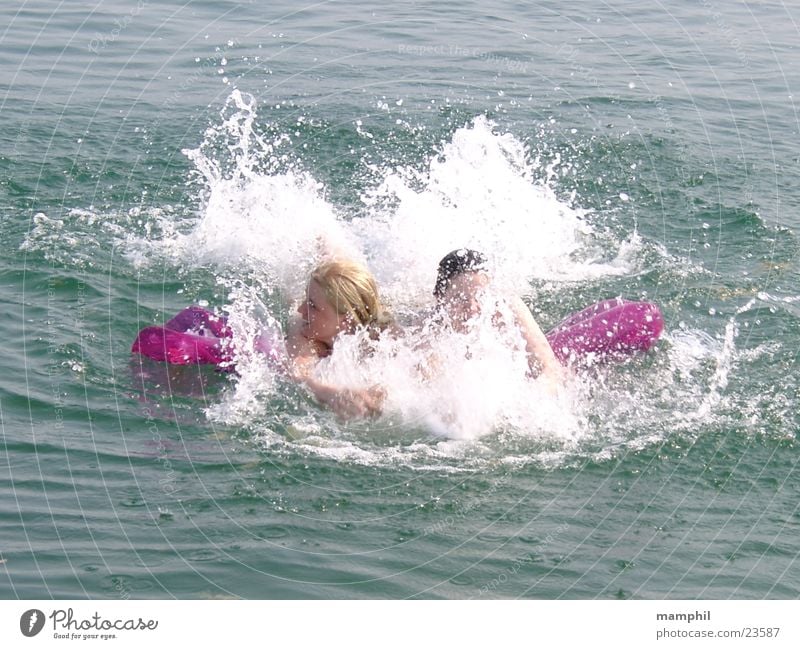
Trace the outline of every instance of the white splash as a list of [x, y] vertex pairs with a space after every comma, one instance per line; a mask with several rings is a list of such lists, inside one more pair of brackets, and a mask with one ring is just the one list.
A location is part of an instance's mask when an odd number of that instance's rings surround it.
[[471, 123], [457, 130], [450, 141], [430, 157], [427, 168], [398, 167], [383, 170], [381, 184], [361, 196], [366, 208], [362, 218], [353, 221], [351, 228], [363, 245], [371, 267], [387, 294], [400, 305], [418, 307], [429, 301], [438, 262], [448, 251], [461, 247], [477, 248], [488, 256], [497, 279], [511, 291], [529, 293], [531, 280], [577, 280], [587, 277], [622, 274], [630, 269], [630, 265], [621, 259], [611, 263], [576, 262], [571, 257], [577, 252], [587, 253], [585, 246], [592, 229], [585, 220], [585, 213], [569, 206], [557, 198], [549, 185], [536, 179], [543, 175], [531, 160], [527, 148], [510, 133], [497, 133], [497, 125], [480, 115]]
[[[721, 349], [698, 336], [667, 338], [665, 359], [653, 371], [667, 383], [662, 391], [634, 376], [628, 383], [606, 368], [570, 381], [556, 400], [526, 374], [527, 362], [517, 343], [488, 322], [477, 321], [469, 334], [437, 333], [409, 317], [430, 307], [438, 259], [454, 248], [466, 246], [482, 250], [490, 259], [500, 292], [530, 294], [534, 283], [555, 285], [637, 272], [640, 236], [616, 242], [616, 255], [599, 250], [589, 214], [560, 200], [547, 180], [559, 174], [540, 166], [520, 140], [482, 116], [456, 131], [421, 168], [401, 167], [374, 168], [376, 184], [362, 195], [363, 211], [353, 218], [328, 201], [324, 187], [281, 149], [288, 138], [257, 133], [255, 101], [234, 91], [223, 113], [221, 126], [209, 129], [201, 146], [187, 152], [197, 169], [203, 199], [191, 227], [150, 242], [153, 254], [167, 254], [183, 265], [211, 267], [228, 290], [227, 310], [239, 344], [238, 377], [222, 401], [207, 410], [211, 420], [250, 429], [273, 449], [285, 448], [364, 463], [411, 462], [442, 466], [455, 459], [459, 470], [486, 454], [524, 463], [532, 455], [553, 463], [588, 439], [600, 441], [598, 456], [646, 437], [630, 435], [644, 426], [660, 432], [663, 423], [674, 420], [675, 399], [690, 395], [705, 414], [719, 401], [702, 401], [711, 379], [721, 399], [734, 342]], [[385, 416], [377, 421], [340, 424], [254, 351], [262, 323], [271, 316], [282, 323], [294, 309], [310, 271], [331, 248], [368, 261], [390, 305], [404, 320], [406, 336], [382, 339], [366, 359], [360, 351], [367, 342], [356, 337], [337, 341], [334, 354], [319, 364], [319, 378], [355, 387], [384, 386], [388, 393]], [[498, 437], [517, 439], [514, 453], [498, 451]], [[721, 357], [715, 372], [696, 359]], [[424, 370], [434, 356], [434, 372]], [[683, 384], [677, 374], [691, 377]], [[660, 409], [661, 394], [668, 405]]]

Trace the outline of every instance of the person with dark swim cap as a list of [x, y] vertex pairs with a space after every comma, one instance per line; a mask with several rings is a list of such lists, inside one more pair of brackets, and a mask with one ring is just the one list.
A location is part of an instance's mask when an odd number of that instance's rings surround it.
[[[487, 258], [476, 250], [462, 248], [451, 251], [439, 262], [437, 277], [433, 293], [437, 301], [437, 308], [455, 331], [465, 332], [470, 322], [481, 314], [482, 295], [490, 284], [489, 265]], [[516, 296], [506, 300], [514, 319], [515, 324], [523, 338], [532, 376], [542, 376], [554, 390], [564, 378], [563, 370], [543, 332], [522, 300]], [[501, 313], [496, 313], [492, 320], [498, 327], [503, 325]]]
[[488, 262], [485, 256], [481, 253], [477, 251], [465, 248], [461, 248], [450, 252], [439, 262], [437, 278], [433, 293], [437, 300], [441, 300], [444, 296], [447, 289], [452, 279], [458, 275], [467, 272], [488, 271]]

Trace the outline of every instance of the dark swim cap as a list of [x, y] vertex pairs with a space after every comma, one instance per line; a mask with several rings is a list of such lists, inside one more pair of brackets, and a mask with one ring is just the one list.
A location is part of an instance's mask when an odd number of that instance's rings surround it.
[[472, 249], [460, 248], [449, 253], [439, 262], [437, 279], [433, 293], [437, 299], [441, 299], [446, 291], [451, 280], [456, 276], [465, 272], [483, 271], [488, 269], [488, 263], [486, 257], [481, 253]]

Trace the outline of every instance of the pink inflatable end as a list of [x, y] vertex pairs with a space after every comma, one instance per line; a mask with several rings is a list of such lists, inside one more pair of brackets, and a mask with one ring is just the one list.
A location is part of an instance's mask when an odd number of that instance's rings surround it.
[[145, 327], [140, 331], [131, 348], [132, 353], [138, 353], [154, 360], [183, 365], [190, 364], [212, 364], [217, 365], [231, 362], [231, 355], [222, 343], [221, 339], [210, 336], [200, 336], [176, 331], [157, 326]]
[[568, 318], [552, 331], [547, 336], [555, 355], [562, 363], [566, 364], [585, 359], [600, 359], [614, 356], [625, 355], [640, 351], [649, 351], [660, 336], [664, 327], [663, 317], [657, 306], [651, 303], [624, 301], [620, 297], [595, 304]]

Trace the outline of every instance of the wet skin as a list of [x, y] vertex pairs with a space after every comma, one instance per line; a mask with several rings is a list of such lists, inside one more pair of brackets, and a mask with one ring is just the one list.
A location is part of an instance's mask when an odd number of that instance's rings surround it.
[[332, 347], [334, 339], [341, 333], [352, 329], [347, 317], [337, 312], [334, 306], [328, 299], [324, 291], [317, 281], [311, 280], [308, 285], [306, 293], [306, 299], [299, 305], [298, 312], [302, 319], [300, 333], [310, 341], [320, 343], [329, 349]]

